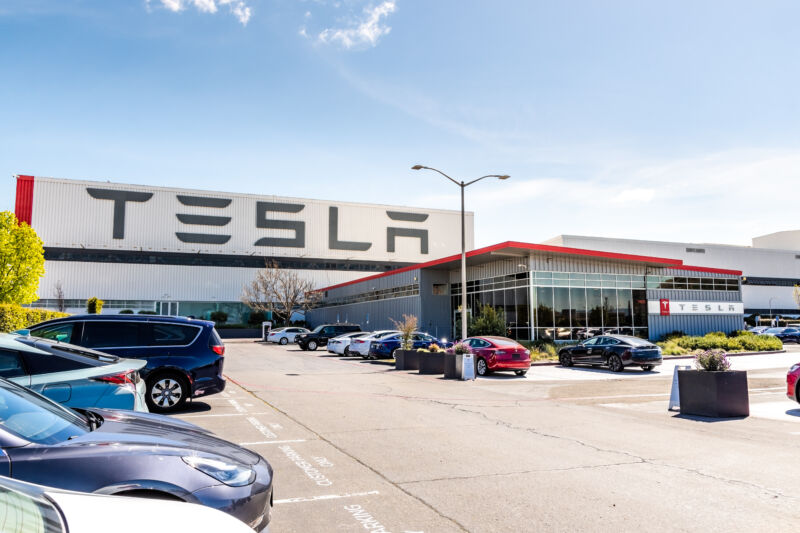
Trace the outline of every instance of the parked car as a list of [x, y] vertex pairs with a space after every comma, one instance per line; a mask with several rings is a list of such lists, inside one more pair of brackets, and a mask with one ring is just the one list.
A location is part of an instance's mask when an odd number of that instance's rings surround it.
[[[229, 515], [211, 508], [200, 505], [164, 500], [102, 495], [62, 490], [24, 482], [0, 476], [0, 521], [5, 532], [78, 533], [106, 533], [111, 529], [115, 533], [139, 533], [143, 531], [216, 531], [230, 533], [254, 533], [244, 523]], [[123, 516], [133, 516], [134, 520], [119, 520]]]
[[493, 336], [477, 336], [467, 338], [463, 342], [468, 345], [475, 358], [475, 366], [477, 375], [484, 376], [496, 371], [507, 370], [512, 370], [519, 376], [524, 376], [530, 368], [530, 351], [516, 341], [505, 337]]
[[767, 334], [771, 334], [780, 339], [784, 344], [789, 343], [800, 343], [800, 329], [792, 327], [786, 327], [784, 328], [774, 328], [777, 329], [781, 329], [781, 331], [770, 333], [768, 332], [771, 330], [767, 330]]
[[639, 366], [645, 371], [650, 371], [656, 366], [662, 364], [662, 352], [660, 347], [646, 340], [637, 337], [620, 335], [602, 335], [582, 341], [576, 345], [561, 348], [558, 353], [560, 364], [567, 367], [577, 364], [590, 364], [594, 366], [602, 365], [607, 366], [614, 372], [620, 372], [627, 366]]
[[776, 336], [781, 333], [788, 328], [782, 327], [771, 327], [760, 332], [759, 335], [772, 335]]
[[295, 338], [298, 334], [311, 332], [307, 328], [297, 327], [284, 327], [273, 330], [271, 330], [267, 337], [267, 341], [284, 345], [295, 342]]
[[30, 328], [31, 335], [51, 339], [61, 338], [66, 342], [126, 358], [143, 359], [148, 363], [139, 371], [146, 384], [146, 400], [150, 411], [163, 412], [175, 411], [182, 408], [189, 397], [207, 396], [224, 390], [226, 382], [222, 374], [225, 348], [216, 331], [213, 322], [172, 316], [140, 315], [78, 315], [40, 323]]
[[747, 331], [757, 335], [762, 333], [771, 328], [768, 326], [757, 326], [755, 327], [749, 328]]
[[[401, 348], [402, 338], [402, 333], [395, 333], [373, 340], [370, 344], [368, 354], [369, 359], [387, 359], [394, 358], [394, 352]], [[438, 339], [426, 333], [420, 332], [414, 332], [411, 337], [412, 349], [423, 348], [427, 348], [432, 344], [443, 344]]]
[[343, 334], [353, 332], [361, 332], [360, 326], [353, 324], [324, 324], [316, 327], [312, 332], [296, 335], [296, 341], [302, 350], [307, 350], [314, 351], [320, 346], [326, 346], [328, 340]]
[[126, 359], [59, 342], [13, 334], [0, 334], [0, 376], [38, 392], [58, 402], [71, 407], [98, 407], [147, 411], [144, 383], [138, 372], [147, 362], [140, 360]]
[[788, 398], [796, 402], [800, 402], [800, 390], [797, 389], [800, 387], [800, 362], [792, 366], [787, 373], [786, 381], [787, 383], [787, 389], [786, 393]]
[[350, 353], [358, 355], [365, 359], [369, 358], [369, 351], [372, 341], [377, 340], [392, 334], [399, 333], [397, 330], [378, 330], [366, 336], [352, 340], [350, 346]]
[[[264, 529], [269, 522], [272, 499], [272, 468], [260, 455], [219, 438], [205, 430], [190, 423], [156, 414], [104, 409], [70, 409], [0, 377], [0, 475], [66, 490], [104, 494], [172, 499], [209, 506], [230, 514], [257, 531]], [[137, 516], [129, 512], [119, 515], [130, 520]]]
[[348, 356], [350, 355], [349, 348], [353, 339], [365, 337], [370, 334], [367, 332], [352, 332], [329, 339], [327, 345], [327, 352]]

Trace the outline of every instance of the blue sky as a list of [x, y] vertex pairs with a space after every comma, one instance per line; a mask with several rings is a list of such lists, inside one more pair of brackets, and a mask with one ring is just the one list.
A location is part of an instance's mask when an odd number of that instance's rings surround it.
[[458, 209], [458, 188], [434, 174], [409, 170], [415, 162], [436, 167], [457, 178], [469, 179], [488, 173], [510, 173], [511, 181], [484, 181], [468, 189], [467, 208], [476, 212], [476, 246], [513, 239], [538, 242], [562, 233], [653, 239], [748, 244], [751, 236], [800, 227], [795, 215], [800, 174], [800, 33], [796, 32], [800, 3], [727, 1], [615, 2], [337, 0], [0, 0], [0, 179], [0, 209], [14, 209], [14, 174], [21, 174]]

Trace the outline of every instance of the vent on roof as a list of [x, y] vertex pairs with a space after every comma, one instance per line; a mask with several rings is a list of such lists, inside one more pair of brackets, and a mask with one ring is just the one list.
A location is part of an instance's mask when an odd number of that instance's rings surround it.
[[800, 259], [800, 254], [796, 254], [795, 257], [795, 259]]
[[705, 249], [701, 248], [685, 248], [686, 252], [691, 253], [705, 253]]

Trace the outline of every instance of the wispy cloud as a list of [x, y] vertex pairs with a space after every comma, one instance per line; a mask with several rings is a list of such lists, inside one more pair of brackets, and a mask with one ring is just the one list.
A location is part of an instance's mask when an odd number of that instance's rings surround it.
[[343, 28], [327, 28], [318, 34], [317, 38], [320, 43], [331, 44], [336, 43], [346, 49], [359, 49], [376, 46], [380, 38], [388, 34], [392, 29], [383, 20], [396, 10], [396, 4], [394, 0], [387, 0], [378, 5], [365, 8], [361, 18], [347, 20]]
[[153, 3], [159, 3], [166, 9], [176, 13], [192, 7], [201, 12], [213, 14], [218, 12], [219, 8], [226, 7], [231, 14], [233, 14], [242, 25], [246, 25], [252, 16], [252, 9], [247, 4], [246, 0], [145, 0], [148, 7]]

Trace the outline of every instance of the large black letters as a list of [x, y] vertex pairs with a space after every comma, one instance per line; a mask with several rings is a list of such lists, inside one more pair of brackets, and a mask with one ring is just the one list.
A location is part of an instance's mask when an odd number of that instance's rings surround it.
[[305, 223], [301, 221], [275, 220], [267, 218], [267, 212], [297, 213], [304, 209], [305, 205], [301, 204], [275, 203], [273, 202], [257, 202], [256, 209], [256, 225], [258, 228], [273, 229], [281, 229], [292, 230], [296, 233], [294, 238], [287, 238], [265, 237], [258, 240], [253, 244], [256, 246], [269, 246], [299, 248], [305, 248]]
[[92, 197], [97, 199], [114, 201], [113, 216], [113, 239], [124, 239], [125, 215], [125, 206], [126, 202], [147, 202], [153, 195], [153, 193], [140, 192], [136, 191], [128, 191], [113, 189], [102, 189], [87, 187], [87, 193]]
[[372, 244], [368, 242], [342, 241], [338, 240], [338, 207], [330, 206], [329, 209], [329, 249], [334, 249], [358, 251], [365, 251], [369, 249]]
[[[397, 237], [411, 237], [420, 239], [420, 254], [429, 254], [428, 239], [428, 230], [405, 228], [387, 227], [387, 252], [395, 252], [395, 242]], [[386, 211], [389, 218], [393, 220], [411, 222], [423, 222], [428, 219], [429, 214], [423, 214], [393, 211]]]

